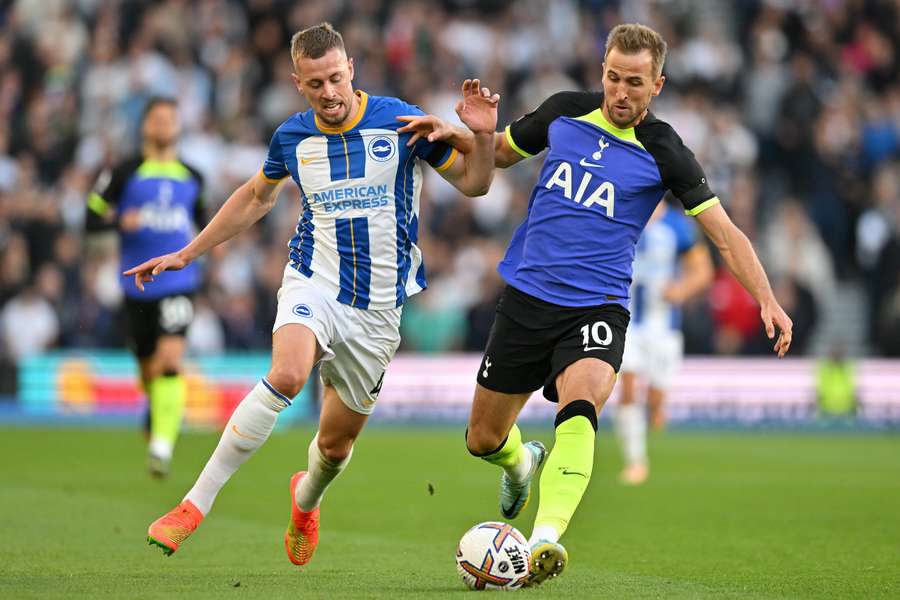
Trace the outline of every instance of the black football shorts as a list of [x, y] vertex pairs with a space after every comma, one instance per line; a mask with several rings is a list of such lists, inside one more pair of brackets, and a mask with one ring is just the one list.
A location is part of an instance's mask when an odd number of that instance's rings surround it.
[[615, 302], [589, 307], [565, 307], [543, 301], [507, 285], [498, 303], [495, 319], [477, 378], [479, 384], [492, 391], [513, 394], [533, 392], [543, 386], [543, 394], [549, 400], [558, 402], [555, 378], [569, 365], [583, 358], [596, 358], [609, 363], [618, 374], [622, 360], [626, 330], [630, 319], [628, 310]]
[[181, 294], [148, 301], [140, 301], [129, 298], [125, 298], [125, 307], [130, 337], [129, 343], [133, 351], [138, 358], [147, 358], [155, 352], [158, 339], [164, 335], [184, 336], [193, 318], [194, 312], [194, 307], [191, 295]]

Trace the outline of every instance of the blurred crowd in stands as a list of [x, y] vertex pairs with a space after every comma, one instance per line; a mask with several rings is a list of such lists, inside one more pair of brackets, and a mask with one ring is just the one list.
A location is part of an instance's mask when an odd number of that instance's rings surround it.
[[[654, 113], [671, 123], [694, 151], [730, 215], [755, 244], [782, 303], [795, 321], [795, 354], [811, 353], [815, 333], [828, 330], [835, 302], [848, 288], [860, 290], [859, 301], [846, 307], [862, 325], [863, 349], [876, 356], [900, 354], [900, 2], [881, 0], [678, 0], [658, 1], [573, 0], [313, 1], [248, 0], [20, 0], [0, 2], [0, 355], [7, 371], [22, 357], [50, 348], [118, 348], [124, 340], [115, 251], [91, 251], [83, 232], [86, 198], [100, 170], [139, 150], [138, 121], [147, 97], [162, 94], [178, 98], [183, 124], [181, 157], [205, 174], [207, 207], [211, 215], [235, 188], [261, 167], [270, 134], [288, 116], [307, 107], [290, 79], [289, 39], [293, 32], [328, 19], [341, 31], [356, 68], [355, 86], [372, 94], [398, 96], [450, 119], [462, 79], [475, 75], [501, 94], [500, 127], [560, 90], [599, 89], [605, 34], [618, 22], [640, 21], [659, 30], [669, 43], [665, 89], [653, 104]], [[465, 199], [431, 172], [423, 193], [421, 235], [431, 289], [408, 304], [404, 316], [404, 348], [411, 351], [482, 350], [502, 283], [494, 269], [514, 228], [522, 221], [541, 159], [498, 172], [486, 198]], [[268, 348], [286, 246], [299, 213], [299, 194], [288, 184], [275, 210], [250, 232], [216, 249], [205, 262], [206, 283], [189, 336], [190, 348], [199, 353]], [[754, 302], [721, 266], [711, 290], [688, 306], [685, 330], [689, 353], [761, 353], [767, 350]]]

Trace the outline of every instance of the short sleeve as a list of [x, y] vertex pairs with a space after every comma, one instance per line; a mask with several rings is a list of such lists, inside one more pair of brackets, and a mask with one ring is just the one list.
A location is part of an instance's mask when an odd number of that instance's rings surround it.
[[290, 173], [284, 161], [283, 148], [280, 140], [280, 136], [281, 129], [275, 131], [270, 142], [267, 156], [262, 168], [262, 173], [266, 180], [272, 183], [276, 183], [289, 176]]
[[116, 207], [127, 182], [130, 177], [141, 163], [141, 159], [132, 159], [124, 162], [111, 169], [106, 169], [99, 174], [93, 189], [88, 195], [85, 227], [87, 231], [98, 231], [115, 227]]
[[686, 214], [695, 216], [720, 201], [709, 188], [705, 174], [692, 152], [686, 146], [671, 126], [661, 121], [657, 121], [645, 128], [635, 129], [639, 140], [655, 159], [664, 187], [672, 192], [684, 207]]
[[[427, 139], [420, 138], [416, 143], [413, 149], [415, 155], [426, 162], [438, 171], [443, 171], [450, 167], [456, 159], [458, 155], [458, 151], [444, 142], [428, 142]], [[421, 116], [425, 114], [421, 108], [415, 105], [407, 104], [405, 108], [406, 115]]]
[[549, 97], [535, 110], [521, 117], [506, 127], [505, 134], [507, 140], [512, 148], [523, 157], [527, 158], [538, 154], [548, 146], [548, 131], [551, 123], [560, 116], [580, 116], [586, 114], [599, 107], [602, 101], [602, 94], [579, 92], [559, 92]]
[[206, 213], [205, 200], [205, 181], [203, 175], [196, 169], [190, 165], [183, 163], [191, 173], [197, 184], [197, 194], [194, 202], [193, 217], [195, 225], [198, 230], [202, 229], [206, 225], [208, 221]]

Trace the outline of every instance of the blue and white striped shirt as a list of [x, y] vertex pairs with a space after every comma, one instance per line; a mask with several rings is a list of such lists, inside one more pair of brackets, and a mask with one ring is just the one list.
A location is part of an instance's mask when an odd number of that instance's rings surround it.
[[421, 109], [395, 98], [371, 96], [357, 90], [360, 101], [359, 111], [353, 121], [338, 129], [320, 123], [312, 110], [293, 115], [275, 131], [262, 172], [269, 182], [291, 176], [300, 189], [302, 208], [295, 234], [289, 243], [291, 266], [332, 293], [339, 302], [362, 309], [387, 309], [401, 306], [408, 297], [427, 287], [421, 250], [417, 247], [419, 200], [422, 184], [421, 159], [440, 171], [450, 168], [458, 153], [444, 143], [430, 143], [421, 138], [411, 147], [405, 146], [411, 134], [398, 134], [396, 129], [404, 124], [395, 118], [401, 115], [423, 115]]

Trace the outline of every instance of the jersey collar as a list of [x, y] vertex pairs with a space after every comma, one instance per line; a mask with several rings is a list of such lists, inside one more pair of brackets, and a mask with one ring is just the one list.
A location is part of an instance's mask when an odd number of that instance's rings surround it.
[[362, 119], [367, 108], [368, 98], [368, 94], [361, 90], [356, 90], [355, 93], [360, 101], [360, 105], [356, 115], [352, 120], [339, 127], [330, 127], [320, 122], [317, 115], [314, 113], [314, 123], [321, 133], [332, 134], [342, 133], [350, 130], [357, 126]]
[[[643, 146], [637, 138], [633, 127], [622, 129], [617, 127], [606, 119], [601, 107], [585, 115], [575, 118], [579, 120], [588, 122], [620, 139], [631, 143], [643, 148]], [[649, 115], [649, 111], [645, 118]]]

